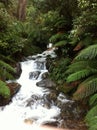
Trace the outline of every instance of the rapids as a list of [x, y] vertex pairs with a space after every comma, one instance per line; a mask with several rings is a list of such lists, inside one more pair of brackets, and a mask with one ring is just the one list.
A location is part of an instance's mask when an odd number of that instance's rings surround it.
[[[21, 62], [22, 73], [21, 74], [20, 78], [15, 81], [21, 85], [21, 88], [19, 92], [13, 97], [12, 102], [4, 107], [0, 107], [0, 126], [3, 130], [7, 130], [17, 129], [19, 130], [23, 128], [23, 130], [30, 130], [31, 128], [32, 127], [36, 125], [37, 126], [41, 125], [45, 122], [49, 122], [48, 121], [52, 122], [56, 120], [55, 117], [57, 117], [60, 113], [60, 108], [54, 105], [54, 104], [51, 100], [50, 108], [45, 107], [45, 102], [42, 102], [43, 96], [48, 94], [50, 93], [49, 89], [40, 87], [39, 87], [35, 84], [42, 79], [42, 74], [49, 71], [46, 68], [46, 57], [49, 55], [54, 58], [56, 56], [53, 49], [52, 50], [43, 52], [42, 54], [36, 54], [38, 55], [28, 57], [24, 62]], [[32, 125], [27, 125], [25, 122], [29, 121], [30, 118], [30, 124]], [[32, 77], [30, 79], [29, 77], [30, 73], [32, 73]], [[31, 72], [39, 72], [37, 76], [36, 74]], [[28, 103], [31, 98], [31, 102], [29, 106]], [[33, 99], [33, 103], [32, 101]]]

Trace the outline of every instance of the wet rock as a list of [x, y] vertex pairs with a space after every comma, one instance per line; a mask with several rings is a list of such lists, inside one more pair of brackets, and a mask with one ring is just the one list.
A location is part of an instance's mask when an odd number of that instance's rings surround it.
[[64, 120], [64, 121], [67, 120], [77, 120], [81, 119], [81, 115], [82, 117], [81, 112], [81, 111], [77, 103], [78, 102], [68, 102], [61, 104], [59, 101], [58, 104], [57, 104], [61, 111], [60, 118]]
[[14, 83], [8, 83], [7, 86], [9, 87], [10, 91], [11, 94], [9, 98], [4, 98], [4, 97], [0, 95], [0, 106], [4, 106], [10, 103], [12, 98], [20, 89], [21, 85], [17, 83], [16, 83], [12, 82]]
[[0, 106], [4, 106], [8, 104], [10, 101], [10, 99], [8, 98], [4, 98], [4, 97], [0, 95]]
[[32, 71], [34, 72], [30, 72], [29, 75], [29, 79], [36, 79], [34, 80], [38, 79], [39, 76], [41, 72], [39, 71]]
[[51, 88], [55, 88], [56, 86], [56, 85], [52, 80], [48, 78], [49, 79], [44, 79], [36, 83], [37, 86], [42, 87]]
[[33, 106], [34, 103], [38, 100], [39, 100], [39, 97], [35, 95], [32, 95], [31, 98], [30, 98], [27, 100], [26, 101], [27, 105], [26, 103], [27, 108], [29, 105], [29, 107]]
[[19, 63], [17, 63], [15, 68], [16, 72], [14, 76], [16, 77], [14, 78], [19, 78], [21, 74], [22, 70], [21, 68], [21, 64]]
[[57, 122], [59, 121], [47, 121], [42, 124], [43, 125], [50, 126], [57, 127], [59, 123]]
[[9, 88], [11, 93], [11, 97], [12, 97], [20, 90], [21, 86], [19, 83], [11, 82], [12, 83], [8, 83], [7, 85]]
[[43, 73], [41, 77], [43, 78], [41, 79], [47, 79], [49, 75], [49, 74], [50, 73], [46, 72], [44, 73]]
[[36, 69], [43, 70], [45, 69], [46, 58], [38, 58], [38, 60], [37, 58], [35, 62], [37, 67]]
[[50, 90], [50, 92], [47, 96], [46, 94], [46, 99], [51, 102], [52, 101], [54, 101], [54, 103], [57, 99], [58, 94], [56, 90]]

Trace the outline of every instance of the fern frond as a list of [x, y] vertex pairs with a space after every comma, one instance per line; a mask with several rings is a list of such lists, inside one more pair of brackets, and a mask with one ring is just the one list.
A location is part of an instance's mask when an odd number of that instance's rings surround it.
[[97, 128], [97, 116], [93, 116], [95, 117], [91, 117], [87, 122], [89, 126], [89, 130], [96, 130]]
[[88, 68], [84, 69], [69, 75], [67, 78], [67, 82], [71, 82], [85, 78], [95, 72], [96, 74], [97, 70], [87, 69]]
[[85, 120], [89, 121], [92, 117], [97, 116], [97, 105], [91, 109], [87, 114], [85, 118]]
[[[92, 127], [96, 124], [97, 126], [97, 116], [95, 116], [91, 117], [88, 121], [88, 124]], [[92, 114], [93, 114], [93, 113], [92, 112]]]
[[5, 56], [1, 54], [0, 55], [0, 59], [2, 59], [2, 61], [9, 63], [15, 63], [15, 61], [9, 56]]
[[48, 40], [51, 42], [57, 42], [59, 40], [67, 39], [67, 36], [63, 33], [57, 33], [57, 34], [50, 36], [52, 37]]
[[88, 112], [85, 118], [85, 120], [87, 123], [89, 127], [89, 130], [96, 130], [97, 128], [97, 105], [95, 106], [89, 111]]
[[97, 130], [97, 122], [95, 125], [91, 126], [90, 126], [88, 130]]
[[[92, 127], [96, 125], [97, 127], [97, 105], [93, 107], [87, 114], [85, 118], [85, 119], [88, 124], [88, 125]], [[95, 130], [96, 130], [96, 129], [95, 128]]]
[[63, 41], [60, 41], [54, 44], [55, 47], [58, 47], [63, 46], [67, 44], [67, 41], [65, 40], [61, 40]]
[[5, 68], [8, 72], [12, 72], [15, 73], [15, 69], [8, 64], [1, 60], [0, 61], [0, 68]]
[[97, 104], [97, 94], [95, 94], [90, 98], [89, 103], [90, 104], [88, 105], [93, 106]]
[[0, 78], [4, 80], [8, 79], [6, 80], [10, 79], [14, 79], [13, 73], [14, 75], [16, 71], [12, 66], [11, 66], [5, 62], [1, 60], [0, 61]]
[[88, 82], [85, 81], [79, 85], [78, 89], [77, 90], [74, 94], [74, 96], [73, 94], [74, 99], [79, 100], [87, 97], [88, 96], [92, 95], [93, 93], [97, 91], [97, 76], [96, 78], [90, 77], [88, 78], [91, 79], [86, 81]]
[[74, 73], [83, 69], [87, 68], [88, 69], [93, 68], [97, 69], [97, 60], [89, 60], [85, 61], [87, 60], [81, 60], [83, 61], [79, 61], [75, 62], [68, 66], [68, 68], [66, 72], [67, 74], [72, 73]]
[[88, 47], [87, 48], [82, 50], [78, 55], [78, 56], [75, 57], [76, 60], [91, 59], [95, 59], [95, 58], [97, 55], [97, 44], [93, 45], [92, 45]]

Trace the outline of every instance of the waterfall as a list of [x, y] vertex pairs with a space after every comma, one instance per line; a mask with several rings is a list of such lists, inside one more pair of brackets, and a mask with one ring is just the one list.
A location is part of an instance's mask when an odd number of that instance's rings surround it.
[[[45, 100], [47, 99], [43, 98], [50, 93], [49, 89], [40, 87], [39, 88], [36, 84], [37, 82], [42, 80], [41, 75], [46, 72], [48, 72], [48, 70], [46, 68], [46, 59], [47, 55], [52, 55], [50, 56], [54, 57], [56, 56], [53, 50], [49, 51], [46, 51], [41, 54], [36, 54], [38, 55], [28, 57], [26, 61], [22, 62], [21, 63], [22, 72], [20, 78], [16, 80], [21, 86], [21, 88], [19, 92], [13, 97], [12, 102], [4, 107], [0, 107], [0, 127], [5, 130], [6, 129], [11, 129], [9, 130], [15, 129], [19, 129], [23, 128], [23, 130], [25, 130], [27, 127], [27, 130], [30, 130], [30, 127], [32, 127], [36, 125], [40, 125], [45, 123], [43, 122], [52, 122], [56, 120], [55, 117], [57, 117], [60, 113], [60, 108], [59, 108], [51, 101], [50, 105], [48, 108], [45, 104]], [[27, 122], [28, 120], [31, 124], [32, 125], [28, 128], [28, 127], [25, 122]]]

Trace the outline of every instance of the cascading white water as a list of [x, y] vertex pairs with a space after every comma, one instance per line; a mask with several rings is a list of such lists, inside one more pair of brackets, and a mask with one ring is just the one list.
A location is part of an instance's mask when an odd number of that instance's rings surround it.
[[[44, 94], [48, 94], [50, 92], [49, 89], [40, 87], [37, 86], [36, 83], [41, 80], [41, 75], [46, 72], [48, 72], [45, 65], [46, 57], [47, 55], [51, 55], [53, 58], [55, 55], [53, 50], [49, 50], [51, 51], [46, 51], [41, 54], [35, 55], [37, 56], [32, 56], [32, 58], [21, 63], [22, 72], [20, 78], [15, 81], [21, 84], [21, 88], [19, 92], [13, 97], [12, 102], [8, 105], [6, 105], [2, 111], [2, 106], [0, 109], [0, 128], [2, 128], [4, 130], [8, 129], [9, 130], [17, 129], [19, 130], [23, 128], [23, 130], [29, 130], [35, 125], [40, 125], [47, 121], [54, 121], [56, 116], [58, 116], [60, 113], [60, 109], [52, 103], [51, 102], [51, 107], [49, 108], [44, 107], [44, 105], [42, 105], [41, 99], [43, 98]], [[35, 77], [29, 79], [29, 74], [34, 71], [35, 73], [35, 71], [39, 72], [39, 76], [36, 80]], [[33, 123], [30, 125], [25, 124], [24, 120], [26, 119], [33, 119]], [[29, 105], [27, 105], [29, 101], [31, 98], [35, 101], [33, 102], [29, 102], [32, 103], [29, 107]], [[37, 100], [35, 100], [31, 97], [36, 94]]]

